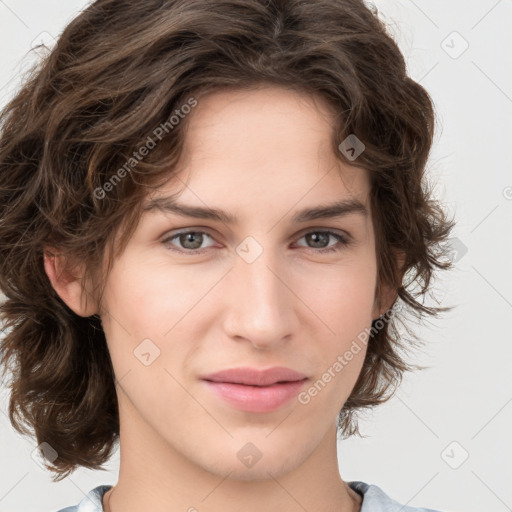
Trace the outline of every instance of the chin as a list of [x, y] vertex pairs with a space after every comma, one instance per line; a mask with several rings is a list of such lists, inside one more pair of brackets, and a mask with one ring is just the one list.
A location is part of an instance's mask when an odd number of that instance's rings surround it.
[[267, 480], [273, 477], [279, 478], [288, 473], [301, 464], [303, 458], [307, 458], [306, 453], [302, 458], [300, 453], [296, 453], [283, 445], [274, 448], [267, 446], [258, 450], [256, 441], [253, 446], [251, 443], [236, 443], [236, 448], [228, 447], [220, 453], [204, 453], [205, 459], [196, 461], [205, 471], [230, 480], [243, 481], [250, 481]]

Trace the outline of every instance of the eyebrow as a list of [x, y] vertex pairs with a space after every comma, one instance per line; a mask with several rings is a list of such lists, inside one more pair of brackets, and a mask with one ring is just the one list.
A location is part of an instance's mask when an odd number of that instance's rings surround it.
[[[238, 220], [236, 216], [219, 209], [206, 207], [201, 207], [177, 203], [173, 196], [155, 198], [148, 202], [143, 208], [144, 211], [158, 210], [167, 213], [173, 213], [182, 216], [219, 221], [228, 224], [237, 224]], [[318, 219], [337, 218], [346, 216], [350, 214], [358, 214], [364, 216], [368, 216], [368, 210], [365, 205], [358, 200], [354, 199], [349, 199], [311, 208], [304, 209], [295, 213], [291, 220], [294, 224]]]

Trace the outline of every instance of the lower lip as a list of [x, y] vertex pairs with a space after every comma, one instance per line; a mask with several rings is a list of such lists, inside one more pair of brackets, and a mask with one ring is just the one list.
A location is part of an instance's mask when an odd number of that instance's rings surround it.
[[204, 381], [211, 390], [231, 405], [239, 409], [247, 412], [262, 413], [271, 412], [281, 407], [293, 399], [297, 394], [307, 379], [303, 380], [283, 383], [278, 383], [267, 386], [254, 386], [222, 382], [218, 382]]

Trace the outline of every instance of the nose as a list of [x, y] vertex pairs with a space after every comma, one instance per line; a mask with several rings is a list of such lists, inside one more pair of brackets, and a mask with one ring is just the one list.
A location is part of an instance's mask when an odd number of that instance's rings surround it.
[[279, 262], [277, 258], [272, 255], [270, 250], [265, 250], [250, 264], [240, 256], [236, 258], [234, 267], [225, 280], [222, 295], [225, 299], [223, 303], [224, 333], [234, 340], [246, 340], [259, 350], [274, 348], [287, 340], [294, 331], [296, 324], [296, 317], [295, 310], [298, 300], [288, 283], [290, 275], [284, 268], [283, 261]]

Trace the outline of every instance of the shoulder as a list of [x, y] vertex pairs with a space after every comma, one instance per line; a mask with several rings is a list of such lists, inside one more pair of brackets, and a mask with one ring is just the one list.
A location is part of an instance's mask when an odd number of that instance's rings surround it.
[[363, 500], [361, 510], [360, 512], [441, 512], [436, 510], [425, 508], [421, 508], [406, 506], [399, 503], [386, 494], [381, 488], [375, 485], [359, 481], [346, 482], [352, 489], [363, 496]]
[[103, 512], [102, 499], [104, 495], [108, 490], [113, 487], [110, 485], [101, 485], [88, 492], [88, 493], [78, 504], [74, 506], [70, 506], [63, 509], [58, 510], [57, 512]]

